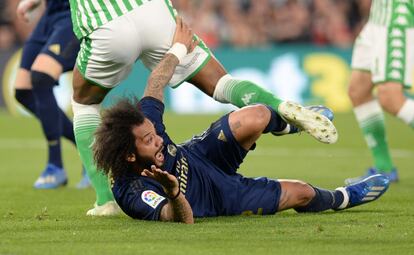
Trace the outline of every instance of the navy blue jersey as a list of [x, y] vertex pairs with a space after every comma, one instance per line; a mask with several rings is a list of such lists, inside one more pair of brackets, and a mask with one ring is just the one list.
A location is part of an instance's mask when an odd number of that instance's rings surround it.
[[46, 3], [46, 9], [45, 11], [47, 15], [51, 15], [59, 13], [69, 12], [69, 16], [70, 14], [70, 7], [69, 0], [47, 0]]
[[[203, 134], [194, 137], [186, 143], [177, 145], [170, 138], [166, 132], [162, 117], [165, 106], [159, 101], [149, 96], [141, 100], [139, 104], [145, 116], [153, 122], [157, 133], [164, 139], [164, 148], [163, 152], [165, 161], [162, 169], [176, 176], [179, 182], [181, 192], [183, 193], [191, 206], [195, 217], [205, 217], [227, 215], [236, 215], [244, 213], [265, 214], [272, 214], [277, 211], [280, 194], [280, 186], [279, 182], [265, 178], [246, 178], [236, 172], [247, 153], [237, 142], [231, 133], [228, 121], [228, 115], [224, 116], [214, 123]], [[117, 202], [126, 214], [134, 218], [150, 220], [159, 220], [160, 211], [163, 205], [168, 202], [161, 185], [150, 178], [141, 176], [137, 173], [131, 173], [114, 181], [112, 189]]]
[[39, 21], [37, 25], [23, 47], [23, 52], [22, 56], [21, 67], [27, 70], [31, 70], [32, 65], [39, 54], [47, 54], [53, 58], [62, 65], [63, 72], [69, 71], [73, 69], [80, 46], [79, 47], [79, 42], [73, 32], [72, 26], [70, 9], [68, 0], [48, 0], [45, 12]]

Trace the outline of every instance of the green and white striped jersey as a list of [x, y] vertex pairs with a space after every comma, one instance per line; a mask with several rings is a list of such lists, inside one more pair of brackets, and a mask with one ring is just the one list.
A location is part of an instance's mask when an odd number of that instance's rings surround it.
[[70, 5], [72, 18], [73, 28], [74, 32], [79, 39], [88, 35], [97, 28], [116, 18], [121, 16], [130, 11], [140, 6], [150, 0], [70, 0]]
[[372, 0], [370, 12], [369, 22], [379, 25], [384, 26], [414, 26], [414, 0]]

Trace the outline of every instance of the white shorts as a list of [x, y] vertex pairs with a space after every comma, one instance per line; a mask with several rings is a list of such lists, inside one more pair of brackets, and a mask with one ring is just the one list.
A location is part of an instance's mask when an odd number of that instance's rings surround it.
[[[82, 39], [81, 48], [78, 54], [77, 62], [77, 66], [79, 70], [83, 75], [85, 79], [96, 85], [108, 88], [113, 88], [123, 81], [128, 75], [132, 69], [135, 62], [139, 59], [149, 70], [153, 70], [162, 59], [165, 54], [171, 47], [176, 25], [175, 20], [175, 11], [168, 0], [152, 0], [98, 28], [88, 36]], [[201, 40], [200, 43], [192, 52], [182, 59], [177, 67], [173, 76], [169, 83], [171, 87], [176, 87], [196, 74], [207, 62], [211, 56], [211, 52]]]
[[372, 82], [375, 84], [391, 81], [398, 82], [407, 87], [411, 87], [414, 64], [414, 28], [410, 27], [391, 27], [382, 26], [371, 23], [367, 23], [359, 35], [355, 42], [352, 59], [352, 69], [367, 71], [372, 74]]

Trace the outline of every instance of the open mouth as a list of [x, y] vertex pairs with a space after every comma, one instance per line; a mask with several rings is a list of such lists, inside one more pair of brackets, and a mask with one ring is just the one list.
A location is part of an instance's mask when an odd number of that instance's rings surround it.
[[157, 161], [162, 162], [164, 161], [164, 156], [162, 152], [164, 148], [164, 146], [161, 146], [160, 150], [155, 154], [155, 157]]

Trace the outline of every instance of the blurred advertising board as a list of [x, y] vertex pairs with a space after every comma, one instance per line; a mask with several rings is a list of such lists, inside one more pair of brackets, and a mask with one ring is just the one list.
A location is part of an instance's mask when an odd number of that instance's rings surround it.
[[[338, 112], [346, 112], [351, 110], [351, 105], [347, 95], [347, 90], [350, 72], [351, 49], [340, 49], [325, 47], [317, 47], [310, 45], [288, 45], [269, 48], [257, 49], [245, 49], [223, 48], [214, 50], [215, 55], [232, 75], [241, 79], [248, 79], [266, 88], [282, 99], [294, 100], [303, 104], [324, 104]], [[176, 89], [167, 89], [166, 96], [167, 109], [180, 113], [213, 113], [226, 111], [233, 107], [218, 103], [203, 94], [190, 84], [184, 83]], [[0, 95], [0, 104], [7, 107], [10, 112], [17, 114], [25, 111], [13, 100], [13, 84], [19, 62], [19, 50], [8, 56], [6, 61], [0, 61], [0, 69], [2, 80], [2, 91]], [[106, 106], [125, 96], [142, 96], [149, 72], [137, 61], [136, 67], [124, 82], [110, 92], [104, 102]], [[61, 107], [66, 111], [70, 111], [71, 85], [71, 73], [65, 73], [60, 79], [60, 86], [55, 87], [55, 94]]]

